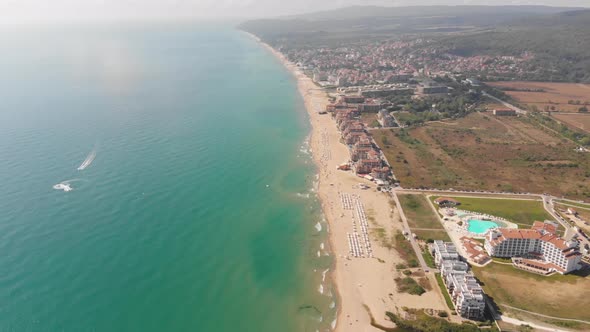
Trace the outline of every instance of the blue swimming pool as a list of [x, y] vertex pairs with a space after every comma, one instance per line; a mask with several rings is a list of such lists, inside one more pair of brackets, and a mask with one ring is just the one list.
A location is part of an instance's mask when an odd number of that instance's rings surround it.
[[479, 220], [475, 219], [472, 219], [468, 220], [468, 231], [475, 234], [481, 234], [483, 235], [489, 229], [498, 227], [500, 226], [496, 223], [491, 221]]

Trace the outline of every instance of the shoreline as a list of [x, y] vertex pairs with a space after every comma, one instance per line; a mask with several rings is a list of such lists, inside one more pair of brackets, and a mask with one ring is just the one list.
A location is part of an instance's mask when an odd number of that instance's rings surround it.
[[[406, 263], [392, 247], [392, 239], [397, 231], [402, 231], [402, 225], [398, 209], [391, 204], [391, 197], [376, 190], [375, 185], [351, 172], [338, 171], [337, 166], [351, 158], [348, 147], [341, 142], [341, 137], [334, 120], [330, 115], [317, 113], [318, 109], [324, 109], [329, 102], [325, 89], [319, 87], [294, 64], [289, 61], [284, 55], [262, 41], [255, 35], [245, 32], [249, 36], [275, 56], [296, 80], [298, 90], [304, 102], [310, 123], [309, 145], [311, 150], [312, 159], [318, 170], [317, 195], [328, 226], [328, 240], [334, 259], [333, 268], [328, 273], [333, 282], [337, 303], [335, 332], [379, 331], [371, 325], [371, 315], [381, 326], [396, 327], [385, 315], [386, 310], [399, 313], [402, 307], [447, 310], [443, 297], [437, 290], [437, 283], [433, 276], [417, 271], [416, 278], [421, 278], [430, 283], [432, 290], [420, 296], [399, 292], [394, 278], [404, 276], [394, 266]], [[351, 197], [365, 210], [369, 220], [368, 226], [374, 257], [353, 257], [350, 253], [350, 234], [356, 233], [355, 218], [358, 218], [352, 208], [345, 208], [342, 201], [344, 196]], [[370, 190], [359, 189], [359, 182], [371, 186]]]
[[[316, 127], [313, 123], [312, 119], [313, 111], [310, 107], [308, 98], [302, 89], [302, 83], [299, 75], [303, 75], [297, 69], [284, 55], [276, 50], [253, 34], [244, 31], [244, 33], [255, 40], [259, 44], [272, 54], [289, 72], [296, 80], [299, 93], [304, 102], [304, 106], [309, 118], [310, 130], [308, 136], [309, 148], [311, 152], [311, 158], [318, 171], [317, 172], [316, 194], [320, 204], [323, 216], [328, 226], [328, 238], [327, 236], [328, 245], [332, 250], [331, 254], [333, 257], [333, 267], [326, 273], [332, 282], [332, 286], [335, 293], [336, 313], [334, 320], [335, 324], [332, 325], [332, 331], [340, 331], [339, 324], [343, 312], [342, 307], [342, 299], [339, 286], [336, 280], [336, 276], [338, 269], [336, 268], [339, 258], [335, 249], [331, 231], [332, 225], [326, 211], [325, 200], [322, 194], [322, 180], [321, 163], [318, 159], [316, 147], [314, 144], [314, 140], [318, 133]], [[328, 98], [326, 93], [325, 100], [327, 102]]]

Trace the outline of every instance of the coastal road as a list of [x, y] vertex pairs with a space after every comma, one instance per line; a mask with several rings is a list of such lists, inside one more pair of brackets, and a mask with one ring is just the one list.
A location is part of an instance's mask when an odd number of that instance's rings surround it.
[[519, 114], [527, 115], [527, 111], [521, 109], [496, 97], [491, 95], [487, 93], [482, 91], [482, 94], [487, 97], [494, 100], [515, 111]]
[[423, 271], [430, 270], [426, 263], [422, 255], [422, 252], [418, 244], [412, 235], [408, 222], [396, 192], [396, 190], [392, 190], [391, 195], [398, 208], [403, 224], [404, 230], [408, 233], [408, 237], [413, 249], [414, 250], [421, 267]]

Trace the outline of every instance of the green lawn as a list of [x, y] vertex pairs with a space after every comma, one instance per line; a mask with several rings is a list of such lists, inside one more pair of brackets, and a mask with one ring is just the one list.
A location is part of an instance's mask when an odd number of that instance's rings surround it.
[[406, 195], [398, 195], [401, 204], [408, 221], [410, 228], [444, 229], [435, 213], [429, 205], [429, 203], [425, 196], [421, 195], [416, 195], [408, 194]]
[[[482, 198], [462, 197], [451, 197], [462, 203], [457, 207], [460, 209], [493, 215], [498, 217], [502, 217], [512, 222], [519, 224], [523, 226], [532, 225], [534, 221], [552, 220], [553, 218], [544, 210], [542, 201], [509, 199]], [[430, 198], [433, 200], [438, 198], [434, 196]]]
[[444, 229], [440, 229], [442, 230], [412, 230], [413, 233], [416, 234], [417, 238], [421, 240], [426, 241], [429, 239], [436, 240], [451, 241], [447, 233]]
[[433, 256], [432, 255], [429, 251], [428, 249], [422, 251], [422, 255], [424, 259], [427, 266], [431, 268], [436, 268]]
[[454, 310], [454, 306], [450, 296], [445, 286], [440, 273], [436, 273], [435, 275], [440, 289], [445, 299], [445, 301], [448, 307], [452, 310]]

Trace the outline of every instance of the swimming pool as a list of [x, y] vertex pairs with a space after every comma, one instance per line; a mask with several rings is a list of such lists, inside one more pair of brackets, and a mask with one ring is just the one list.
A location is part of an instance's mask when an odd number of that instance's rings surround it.
[[491, 221], [479, 220], [475, 219], [471, 219], [469, 220], [468, 221], [468, 231], [475, 234], [479, 234], [483, 235], [488, 229], [495, 228], [499, 226], [497, 223]]

